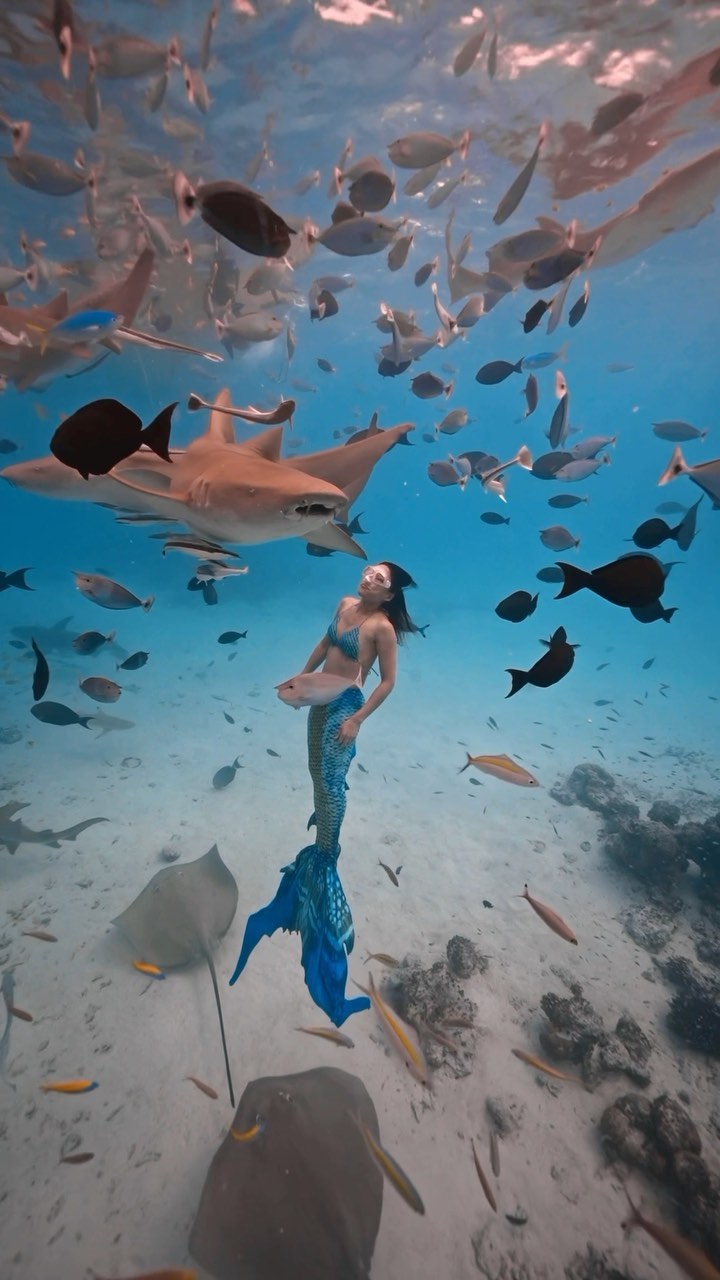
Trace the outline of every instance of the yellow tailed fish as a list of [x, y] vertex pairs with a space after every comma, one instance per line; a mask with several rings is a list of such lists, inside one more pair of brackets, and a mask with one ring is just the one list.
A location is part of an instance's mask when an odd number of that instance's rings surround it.
[[92, 1091], [98, 1087], [97, 1082], [83, 1078], [65, 1081], [50, 1081], [41, 1083], [39, 1087], [46, 1092], [56, 1092], [68, 1094], [77, 1094]]
[[472, 756], [467, 752], [467, 763], [459, 770], [460, 774], [472, 765], [481, 771], [504, 781], [527, 787], [536, 787], [540, 785], [537, 779], [525, 769], [506, 754]]
[[348, 1036], [334, 1028], [314, 1027], [295, 1027], [296, 1031], [326, 1039], [341, 1047], [354, 1048], [354, 1043]]
[[353, 1113], [349, 1113], [357, 1126], [365, 1142], [368, 1152], [376, 1165], [382, 1173], [410, 1207], [419, 1214], [425, 1215], [425, 1208], [422, 1200], [416, 1189], [398, 1163], [382, 1146], [374, 1137], [366, 1125]]
[[263, 1118], [258, 1115], [254, 1124], [248, 1129], [244, 1131], [238, 1131], [231, 1127], [230, 1134], [234, 1140], [244, 1143], [249, 1143], [256, 1139], [265, 1129], [265, 1122]]
[[139, 961], [133, 961], [132, 964], [135, 969], [144, 974], [152, 977], [158, 980], [163, 980], [166, 976], [164, 972], [157, 966], [149, 962]]
[[566, 1074], [551, 1066], [535, 1055], [531, 1054], [519, 1049], [513, 1049], [512, 1052], [515, 1057], [549, 1076], [557, 1079], [566, 1081], [579, 1082], [577, 1077]]
[[403, 1059], [414, 1078], [427, 1087], [431, 1088], [428, 1068], [417, 1038], [413, 1030], [396, 1015], [382, 999], [377, 990], [371, 972], [369, 990], [355, 981], [355, 985], [365, 994], [368, 995], [396, 1050]]

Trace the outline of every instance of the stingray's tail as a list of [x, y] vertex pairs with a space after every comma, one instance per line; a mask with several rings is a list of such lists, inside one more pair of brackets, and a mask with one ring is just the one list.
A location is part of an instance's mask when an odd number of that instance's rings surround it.
[[223, 1015], [215, 967], [211, 952], [207, 949], [205, 955], [209, 969], [214, 991], [220, 1027], [222, 1045], [228, 1086], [231, 1106], [235, 1108], [235, 1098], [225, 1032]]
[[337, 870], [340, 848], [338, 840], [345, 809], [345, 777], [355, 752], [355, 742], [341, 743], [337, 737], [338, 726], [363, 704], [363, 696], [358, 686], [352, 686], [330, 705], [311, 708], [308, 725], [309, 766], [313, 781], [317, 830], [316, 843], [303, 848], [292, 864], [284, 869], [280, 887], [272, 902], [249, 918], [241, 951], [231, 984], [237, 980], [254, 948], [263, 936], [269, 936], [279, 928], [300, 933], [302, 942], [302, 961], [307, 986], [314, 1001], [338, 1027], [352, 1014], [369, 1007], [367, 998], [346, 999], [347, 957], [355, 944], [352, 917]]

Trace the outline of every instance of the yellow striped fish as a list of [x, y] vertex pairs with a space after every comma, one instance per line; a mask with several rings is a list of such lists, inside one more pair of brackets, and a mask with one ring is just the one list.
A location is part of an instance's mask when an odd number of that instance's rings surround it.
[[397, 1162], [382, 1146], [374, 1137], [366, 1125], [354, 1113], [350, 1113], [355, 1122], [365, 1142], [369, 1154], [380, 1171], [412, 1209], [419, 1214], [425, 1215], [425, 1208], [423, 1202], [418, 1192]]
[[98, 1087], [98, 1083], [88, 1079], [81, 1079], [83, 1078], [65, 1081], [50, 1081], [40, 1084], [40, 1088], [46, 1092], [56, 1092], [68, 1094], [76, 1094], [91, 1091]]
[[255, 1122], [251, 1127], [244, 1131], [238, 1131], [231, 1127], [230, 1134], [234, 1140], [243, 1143], [249, 1143], [256, 1139], [265, 1129], [265, 1122], [263, 1118], [258, 1115]]
[[356, 982], [355, 985], [369, 997], [395, 1049], [400, 1055], [414, 1078], [426, 1087], [431, 1088], [429, 1071], [416, 1034], [381, 998], [374, 983], [374, 979], [371, 972], [369, 990]]

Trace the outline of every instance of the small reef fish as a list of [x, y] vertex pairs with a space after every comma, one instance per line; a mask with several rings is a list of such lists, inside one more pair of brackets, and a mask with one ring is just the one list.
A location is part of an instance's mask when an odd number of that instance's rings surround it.
[[688, 1240], [681, 1237], [670, 1228], [645, 1218], [632, 1200], [624, 1187], [630, 1207], [630, 1217], [622, 1224], [624, 1229], [630, 1229], [634, 1226], [640, 1226], [663, 1250], [691, 1280], [720, 1280], [720, 1273], [705, 1253]]
[[548, 1064], [538, 1057], [523, 1050], [519, 1049], [513, 1049], [512, 1052], [515, 1057], [545, 1074], [556, 1079], [568, 1081], [577, 1082], [577, 1078], [562, 1072]]
[[459, 770], [460, 774], [472, 765], [479, 770], [503, 781], [526, 787], [536, 787], [540, 785], [536, 778], [506, 754], [474, 756], [467, 753], [467, 763]]
[[56, 430], [50, 442], [50, 450], [61, 463], [76, 470], [86, 481], [90, 475], [104, 475], [120, 462], [134, 454], [142, 445], [146, 445], [160, 458], [171, 464], [169, 448], [172, 415], [178, 402], [165, 406], [148, 427], [143, 429], [142, 421], [131, 409], [115, 399], [101, 399], [83, 406], [63, 422]]
[[191, 1075], [185, 1078], [194, 1083], [197, 1088], [208, 1097], [214, 1100], [217, 1100], [219, 1095], [216, 1090], [195, 1076]]
[[87, 631], [74, 638], [72, 642], [72, 648], [78, 653], [84, 655], [92, 655], [106, 643], [111, 643], [115, 638], [117, 632], [113, 631], [105, 635], [96, 631]]
[[66, 1081], [50, 1081], [41, 1083], [39, 1087], [45, 1092], [56, 1092], [66, 1094], [76, 1094], [85, 1093], [98, 1088], [98, 1083], [89, 1079], [80, 1078]]
[[133, 961], [132, 964], [135, 969], [143, 974], [154, 978], [158, 980], [164, 980], [166, 976], [164, 972], [157, 966], [149, 962], [141, 961]]
[[116, 669], [129, 670], [137, 670], [143, 667], [147, 662], [149, 658], [149, 653], [145, 651], [137, 651], [122, 662], [116, 664]]
[[551, 908], [530, 895], [526, 883], [523, 894], [519, 896], [527, 900], [532, 908], [542, 921], [554, 932], [566, 941], [574, 945], [578, 945], [577, 939], [573, 931], [561, 917]]
[[53, 934], [41, 929], [33, 930], [22, 931], [22, 936], [26, 936], [50, 943], [53, 943], [58, 941], [57, 937]]
[[52, 701], [44, 701], [33, 705], [30, 709], [31, 714], [41, 722], [58, 726], [67, 726], [77, 724], [89, 729], [92, 716], [82, 717], [63, 704]]
[[116, 682], [104, 677], [86, 677], [79, 682], [80, 690], [97, 703], [108, 704], [115, 703], [121, 697], [122, 689]]
[[513, 373], [522, 373], [524, 360], [520, 359], [516, 364], [505, 360], [497, 360], [489, 362], [482, 366], [475, 375], [475, 380], [482, 385], [496, 385], [504, 381]]
[[493, 1211], [497, 1213], [497, 1203], [492, 1189], [486, 1175], [478, 1158], [473, 1139], [471, 1139], [471, 1146], [476, 1172], [487, 1201]]
[[551, 687], [569, 673], [574, 663], [574, 649], [579, 646], [568, 644], [565, 628], [559, 626], [548, 641], [540, 641], [546, 645], [548, 651], [527, 672], [519, 669], [507, 669], [512, 681], [511, 690], [505, 697], [511, 697], [528, 684], [543, 688]]
[[94, 1153], [90, 1152], [76, 1152], [60, 1158], [60, 1163], [75, 1165], [79, 1165], [84, 1164], [94, 1159]]
[[252, 1142], [265, 1130], [265, 1122], [263, 1118], [258, 1115], [254, 1124], [244, 1131], [238, 1131], [231, 1127], [229, 1131], [234, 1140], [244, 1143]]
[[228, 786], [234, 779], [237, 770], [243, 767], [240, 763], [240, 758], [236, 756], [236, 760], [232, 764], [224, 766], [217, 770], [213, 777], [212, 784], [214, 789], [222, 789]]
[[79, 592], [87, 599], [105, 608], [115, 610], [123, 610], [139, 607], [147, 613], [154, 603], [154, 596], [148, 596], [145, 600], [141, 600], [122, 585], [102, 575], [72, 571], [75, 578], [75, 585]]
[[537, 142], [532, 155], [517, 175], [501, 199], [493, 216], [494, 225], [500, 225], [506, 221], [518, 207], [529, 186], [536, 168], [542, 148], [547, 136], [548, 126], [544, 121], [540, 128]]
[[372, 960], [382, 964], [386, 967], [391, 968], [399, 967], [400, 963], [396, 958], [386, 953], [368, 953], [363, 963], [366, 964]]
[[655, 557], [644, 554], [629, 554], [589, 572], [564, 562], [557, 562], [557, 567], [563, 572], [563, 587], [554, 599], [563, 599], [585, 588], [609, 602], [622, 607], [641, 607], [657, 603], [664, 590], [665, 578], [662, 565]]
[[33, 1017], [30, 1013], [14, 1004], [9, 1004], [7, 1007], [8, 1014], [25, 1022], [33, 1022]]
[[431, 1088], [429, 1070], [417, 1038], [413, 1030], [394, 1013], [379, 995], [371, 972], [369, 990], [355, 981], [355, 985], [369, 997], [384, 1027], [393, 1046], [402, 1058], [413, 1077], [426, 1087]]
[[33, 677], [32, 688], [33, 699], [36, 703], [41, 700], [47, 690], [50, 678], [50, 673], [47, 661], [33, 638], [31, 640], [31, 646], [36, 658], [36, 665]]
[[247, 630], [242, 632], [236, 631], [224, 631], [218, 638], [217, 643], [225, 645], [236, 643], [239, 639], [247, 637]]
[[396, 873], [386, 864], [379, 859], [378, 862], [381, 867], [386, 873], [388, 877], [395, 887], [399, 887], [399, 882]]
[[522, 622], [534, 613], [538, 602], [538, 594], [532, 595], [529, 591], [519, 590], [514, 592], [499, 602], [495, 609], [496, 615], [502, 619], [514, 623]]
[[360, 686], [361, 672], [359, 668], [357, 677], [353, 679], [323, 672], [302, 673], [276, 686], [278, 699], [297, 710], [307, 706], [328, 705], [354, 684]]
[[382, 1174], [390, 1183], [412, 1210], [421, 1215], [425, 1214], [424, 1204], [418, 1192], [408, 1177], [397, 1162], [382, 1146], [374, 1137], [366, 1125], [353, 1113], [349, 1113], [354, 1120], [364, 1140], [368, 1153]]
[[[197, 1270], [185, 1268], [166, 1268], [131, 1276], [120, 1277], [120, 1280], [199, 1280], [199, 1273]], [[111, 1278], [106, 1276], [101, 1276], [96, 1273], [93, 1280], [111, 1280]]]
[[499, 1141], [497, 1132], [491, 1129], [489, 1143], [491, 1166], [494, 1176], [499, 1178], [501, 1170], [499, 1147]]
[[310, 1035], [316, 1036], [330, 1041], [339, 1047], [354, 1048], [354, 1042], [348, 1036], [334, 1028], [314, 1027], [296, 1027], [295, 1030]]

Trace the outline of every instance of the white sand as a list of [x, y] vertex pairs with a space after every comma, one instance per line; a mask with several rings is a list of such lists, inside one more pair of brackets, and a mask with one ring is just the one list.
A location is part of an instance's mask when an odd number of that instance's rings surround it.
[[[146, 618], [75, 607], [76, 628], [119, 624], [124, 646], [151, 649], [150, 665], [126, 676], [124, 697], [108, 711], [137, 721], [137, 730], [97, 738], [82, 729], [39, 725], [27, 715], [30, 662], [8, 649], [4, 722], [22, 727], [22, 741], [1, 747], [3, 799], [31, 801], [21, 816], [32, 828], [63, 827], [98, 814], [110, 819], [57, 850], [26, 844], [12, 857], [0, 850], [3, 883], [0, 969], [14, 968], [17, 1004], [33, 1012], [33, 1024], [14, 1021], [7, 1083], [0, 1082], [0, 1272], [4, 1280], [130, 1274], [182, 1261], [207, 1167], [231, 1120], [210, 980], [202, 965], [155, 983], [131, 969], [132, 955], [110, 923], [161, 866], [160, 849], [170, 843], [188, 861], [216, 843], [241, 888], [238, 914], [217, 955], [236, 1091], [256, 1077], [333, 1063], [360, 1075], [377, 1105], [383, 1142], [407, 1170], [426, 1202], [426, 1217], [417, 1219], [387, 1186], [373, 1268], [373, 1280], [465, 1280], [478, 1275], [470, 1237], [483, 1230], [487, 1277], [556, 1276], [589, 1239], [640, 1276], [670, 1275], [664, 1258], [638, 1233], [625, 1242], [620, 1226], [626, 1205], [597, 1142], [597, 1122], [606, 1104], [634, 1086], [624, 1078], [605, 1081], [595, 1093], [542, 1078], [510, 1054], [513, 1046], [538, 1050], [541, 994], [565, 990], [553, 967], [571, 972], [609, 1028], [628, 1010], [653, 1040], [651, 1096], [684, 1088], [712, 1161], [708, 1115], [717, 1098], [718, 1069], [672, 1042], [663, 1026], [670, 990], [643, 977], [653, 962], [623, 931], [624, 912], [643, 892], [602, 859], [596, 815], [554, 803], [548, 789], [580, 760], [601, 760], [590, 744], [603, 741], [609, 770], [626, 776], [647, 799], [690, 785], [713, 791], [714, 778], [669, 756], [627, 764], [666, 710], [655, 695], [652, 727], [628, 690], [622, 729], [601, 736], [578, 709], [578, 681], [504, 700], [505, 678], [494, 673], [533, 650], [535, 631], [512, 631], [513, 652], [483, 647], [483, 670], [467, 672], [468, 615], [448, 615], [403, 652], [399, 685], [390, 702], [360, 731], [359, 756], [368, 773], [352, 768], [340, 867], [358, 935], [350, 973], [363, 980], [366, 949], [416, 955], [425, 967], [441, 956], [452, 934], [469, 936], [490, 958], [489, 970], [464, 984], [477, 1009], [478, 1032], [461, 1034], [476, 1053], [472, 1074], [460, 1080], [441, 1070], [429, 1096], [385, 1048], [373, 1013], [356, 1016], [345, 1028], [356, 1042], [352, 1053], [292, 1031], [293, 1026], [323, 1022], [304, 985], [296, 935], [263, 940], [238, 985], [227, 988], [248, 914], [275, 894], [281, 867], [304, 845], [312, 795], [305, 763], [305, 716], [278, 703], [271, 686], [299, 666], [326, 618], [302, 616], [294, 635], [277, 634], [270, 603], [236, 611], [250, 631], [232, 662], [213, 638], [231, 622], [228, 611], [198, 609], [191, 599], [180, 602], [169, 646], [159, 610]], [[472, 1167], [470, 1136], [488, 1167], [486, 1096], [522, 1105], [521, 1132], [503, 1144], [497, 1218], [488, 1209]], [[544, 789], [527, 792], [470, 771], [457, 777], [466, 745], [473, 752], [506, 750], [537, 771]], [[52, 660], [51, 696], [86, 711], [77, 675], [114, 671], [110, 658]], [[525, 881], [575, 927], [581, 946], [572, 949], [547, 930], [518, 895]], [[100, 1087], [82, 1098], [43, 1094], [41, 1080], [91, 1076]], [[84, 1167], [58, 1164], [61, 1146], [73, 1134], [96, 1158]], [[227, 791], [212, 790], [211, 775], [239, 753], [244, 765]], [[667, 741], [702, 749], [675, 705]], [[214, 1085], [221, 1097], [212, 1102], [183, 1079], [189, 1072]], [[669, 950], [693, 957], [691, 941], [682, 922]], [[56, 946], [20, 936], [34, 926], [57, 933]], [[378, 858], [403, 866], [398, 891], [378, 865]], [[530, 1219], [521, 1231], [504, 1220], [520, 1204]], [[31, 620], [38, 605], [24, 599], [16, 608]], [[654, 1208], [655, 1193], [634, 1179]], [[486, 727], [488, 713], [501, 725], [496, 733]]]

